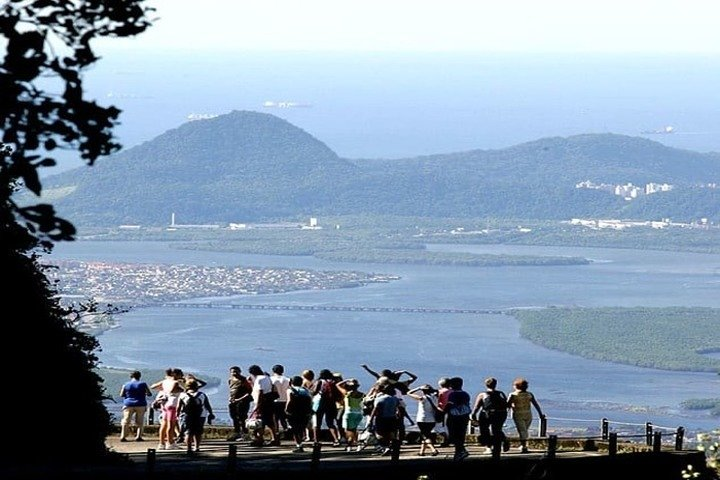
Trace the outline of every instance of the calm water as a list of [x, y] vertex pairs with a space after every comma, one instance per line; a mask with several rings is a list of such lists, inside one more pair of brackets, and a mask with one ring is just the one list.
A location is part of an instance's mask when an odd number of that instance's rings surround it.
[[[131, 58], [106, 55], [86, 78], [87, 93], [104, 105], [116, 105], [122, 112], [116, 134], [125, 147], [135, 146], [183, 124], [191, 113], [224, 114], [234, 110], [254, 110], [276, 115], [303, 129], [346, 158], [389, 158], [505, 147], [545, 137], [608, 132], [635, 136], [671, 125], [676, 129], [672, 135], [644, 135], [668, 146], [699, 151], [720, 151], [720, 119], [716, 108], [720, 101], [720, 57], [703, 55], [512, 55], [454, 54], [247, 53], [206, 55], [189, 58], [186, 54], [139, 52]], [[266, 101], [302, 103], [308, 107], [290, 108], [264, 108]], [[83, 163], [60, 155], [61, 167], [42, 170], [44, 174]]]
[[[359, 379], [366, 388], [372, 379], [359, 367], [364, 362], [375, 368], [405, 368], [419, 375], [418, 383], [435, 383], [440, 376], [459, 375], [465, 378], [467, 389], [475, 395], [487, 375], [496, 376], [507, 391], [514, 376], [526, 376], [554, 425], [585, 426], [604, 417], [616, 422], [643, 423], [650, 420], [654, 425], [704, 430], [718, 427], [719, 419], [679, 409], [679, 403], [684, 399], [720, 396], [720, 376], [713, 374], [670, 372], [592, 361], [540, 347], [520, 338], [518, 321], [503, 315], [451, 315], [390, 313], [274, 311], [241, 311], [149, 308], [123, 314], [120, 327], [102, 335], [100, 358], [106, 366], [137, 368], [165, 368], [171, 365], [225, 379], [227, 368], [235, 363], [245, 368], [255, 362], [268, 369], [275, 363], [283, 363], [290, 375], [307, 368], [328, 368]], [[587, 266], [491, 268], [347, 264], [302, 257], [263, 256], [175, 250], [165, 243], [113, 242], [73, 242], [59, 245], [52, 256], [84, 260], [290, 267], [396, 273], [403, 277], [400, 281], [361, 288], [241, 297], [220, 300], [234, 303], [414, 307], [496, 308], [562, 305], [597, 306], [695, 306], [720, 307], [720, 255], [580, 248], [501, 246], [433, 246], [434, 250], [521, 254], [580, 255], [597, 261]], [[217, 406], [224, 406], [227, 391], [221, 386], [211, 397]]]

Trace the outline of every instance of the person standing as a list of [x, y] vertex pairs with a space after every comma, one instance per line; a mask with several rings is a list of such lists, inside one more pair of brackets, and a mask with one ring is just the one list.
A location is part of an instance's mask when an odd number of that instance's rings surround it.
[[125, 443], [127, 440], [128, 429], [133, 420], [136, 427], [136, 432], [135, 441], [143, 441], [144, 418], [147, 410], [147, 397], [152, 397], [152, 392], [146, 383], [141, 380], [141, 372], [136, 370], [129, 375], [131, 379], [121, 387], [120, 394], [123, 400], [120, 441]]
[[333, 446], [340, 446], [338, 430], [336, 426], [337, 410], [337, 401], [341, 394], [336, 385], [333, 373], [328, 369], [322, 369], [319, 374], [319, 377], [312, 392], [318, 399], [317, 409], [315, 411], [314, 432], [314, 441], [319, 442], [321, 435], [321, 427], [324, 419], [333, 441]]
[[365, 394], [359, 390], [360, 383], [355, 378], [339, 381], [336, 386], [340, 390], [343, 400], [343, 413], [341, 421], [347, 441], [346, 451], [358, 450], [358, 435], [357, 430], [364, 417], [362, 409], [362, 405]]
[[284, 375], [284, 365], [277, 364], [272, 367], [272, 373], [270, 377], [272, 383], [277, 393], [278, 398], [275, 399], [273, 406], [274, 410], [275, 428], [279, 435], [281, 429], [284, 431], [288, 429], [288, 423], [286, 419], [285, 411], [288, 398], [288, 391], [290, 384], [290, 378]]
[[497, 389], [497, 378], [490, 377], [485, 380], [486, 390], [477, 395], [473, 409], [472, 416], [478, 420], [480, 431], [480, 443], [488, 447], [488, 452], [498, 456], [502, 445], [503, 452], [509, 450], [509, 443], [503, 431], [503, 427], [506, 420], [508, 411], [507, 398], [504, 392]]
[[253, 445], [261, 447], [264, 443], [264, 430], [270, 430], [271, 438], [270, 444], [276, 446], [281, 444], [275, 427], [274, 412], [274, 400], [278, 397], [273, 388], [272, 382], [269, 375], [258, 365], [251, 365], [248, 369], [253, 386], [252, 395], [254, 406], [253, 416], [261, 420], [263, 427], [254, 432], [255, 437], [253, 441]]
[[305, 431], [313, 413], [312, 404], [312, 396], [309, 390], [303, 386], [303, 378], [299, 376], [294, 376], [291, 380], [291, 384], [287, 393], [288, 397], [285, 414], [295, 443], [295, 447], [292, 453], [300, 453], [304, 451], [303, 446]]
[[463, 379], [460, 377], [452, 377], [448, 382], [450, 390], [444, 407], [446, 427], [448, 434], [449, 442], [453, 444], [455, 452], [454, 457], [454, 461], [461, 461], [468, 457], [469, 453], [465, 446], [467, 427], [469, 422], [471, 410], [470, 405], [470, 396], [467, 392], [463, 390]]
[[204, 431], [205, 421], [211, 421], [214, 417], [211, 405], [207, 396], [204, 392], [199, 391], [199, 384], [195, 379], [186, 380], [186, 390], [180, 394], [178, 407], [180, 412], [184, 413], [187, 453], [196, 453], [200, 451], [200, 445]]
[[159, 389], [161, 394], [164, 398], [164, 402], [162, 405], [162, 410], [159, 434], [159, 440], [158, 449], [161, 450], [167, 449], [168, 450], [179, 448], [175, 441], [178, 428], [178, 409], [179, 395], [184, 389], [179, 380], [175, 369], [169, 367], [165, 372], [165, 378], [157, 382], [150, 386], [151, 389]]
[[240, 439], [247, 430], [245, 423], [248, 417], [250, 406], [252, 399], [251, 395], [253, 386], [246, 377], [241, 374], [241, 368], [238, 366], [232, 366], [229, 371], [228, 386], [229, 391], [228, 408], [233, 427], [233, 433], [228, 438], [229, 441], [234, 441]]
[[534, 395], [528, 391], [528, 381], [521, 377], [514, 379], [513, 386], [514, 390], [509, 394], [507, 402], [508, 408], [512, 413], [512, 418], [517, 430], [520, 441], [520, 449], [522, 453], [528, 453], [527, 443], [529, 436], [529, 429], [532, 423], [533, 418], [532, 413], [533, 406], [541, 419], [543, 415], [541, 408]]
[[385, 381], [379, 388], [379, 394], [375, 397], [373, 410], [370, 416], [369, 423], [373, 425], [380, 449], [380, 454], [384, 456], [390, 455], [391, 451], [392, 442], [397, 439], [398, 431], [398, 425], [401, 420], [400, 400], [396, 394], [394, 387]]
[[437, 420], [437, 392], [431, 385], [426, 384], [419, 387], [409, 390], [407, 394], [410, 397], [418, 401], [418, 407], [416, 417], [416, 421], [420, 434], [420, 447], [419, 456], [424, 456], [428, 446], [431, 450], [431, 455], [436, 456], [439, 452], [433, 441], [433, 430], [436, 424]]

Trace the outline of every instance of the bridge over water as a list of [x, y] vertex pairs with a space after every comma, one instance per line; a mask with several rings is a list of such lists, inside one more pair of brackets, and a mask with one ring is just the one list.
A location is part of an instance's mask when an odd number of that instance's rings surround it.
[[160, 306], [164, 308], [206, 308], [225, 309], [258, 310], [330, 311], [359, 312], [388, 313], [415, 313], [438, 314], [475, 314], [479, 315], [492, 314], [507, 314], [508, 310], [498, 309], [469, 309], [447, 308], [405, 307], [348, 306], [314, 305], [272, 304], [240, 304], [218, 303], [206, 302], [208, 303], [163, 303], [155, 306]]

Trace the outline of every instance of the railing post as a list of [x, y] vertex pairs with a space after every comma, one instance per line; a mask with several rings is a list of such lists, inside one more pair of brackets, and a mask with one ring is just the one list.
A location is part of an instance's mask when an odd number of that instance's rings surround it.
[[555, 456], [557, 448], [557, 441], [558, 439], [557, 435], [550, 435], [548, 440], [548, 444], [546, 456], [549, 460], [555, 458]]
[[617, 433], [612, 431], [609, 435], [608, 452], [609, 456], [615, 456], [617, 453]]
[[604, 441], [608, 439], [609, 429], [609, 422], [607, 418], [602, 418], [601, 423], [601, 437]]
[[676, 433], [675, 442], [675, 450], [680, 451], [683, 449], [683, 443], [685, 430], [684, 427], [680, 426], [677, 429]]
[[653, 435], [653, 452], [658, 453], [661, 451], [662, 439], [662, 433], [660, 432], [655, 432]]
[[155, 469], [156, 457], [156, 450], [151, 448], [147, 450], [146, 465], [146, 473], [149, 475], [153, 473]]
[[653, 426], [651, 422], [646, 422], [645, 426], [646, 440], [646, 445], [649, 446], [653, 445]]
[[234, 473], [236, 471], [237, 463], [236, 465], [237, 455], [237, 445], [233, 443], [229, 445], [227, 464], [227, 473], [230, 474]]
[[311, 470], [316, 471], [319, 467], [321, 454], [321, 450], [322, 446], [320, 442], [316, 442], [313, 446], [312, 454], [311, 459]]
[[547, 435], [547, 418], [545, 415], [541, 415], [540, 418], [539, 437], [546, 437]]

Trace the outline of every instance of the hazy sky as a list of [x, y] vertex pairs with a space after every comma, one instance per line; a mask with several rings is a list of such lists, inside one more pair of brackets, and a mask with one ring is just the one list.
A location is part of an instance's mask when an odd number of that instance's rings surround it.
[[110, 41], [108, 48], [257, 51], [288, 50], [321, 51], [430, 51], [489, 52], [628, 52], [651, 53], [720, 53], [720, 1], [696, 0], [437, 0], [201, 0], [154, 0], [148, 3], [157, 8], [155, 25], [136, 39]]

